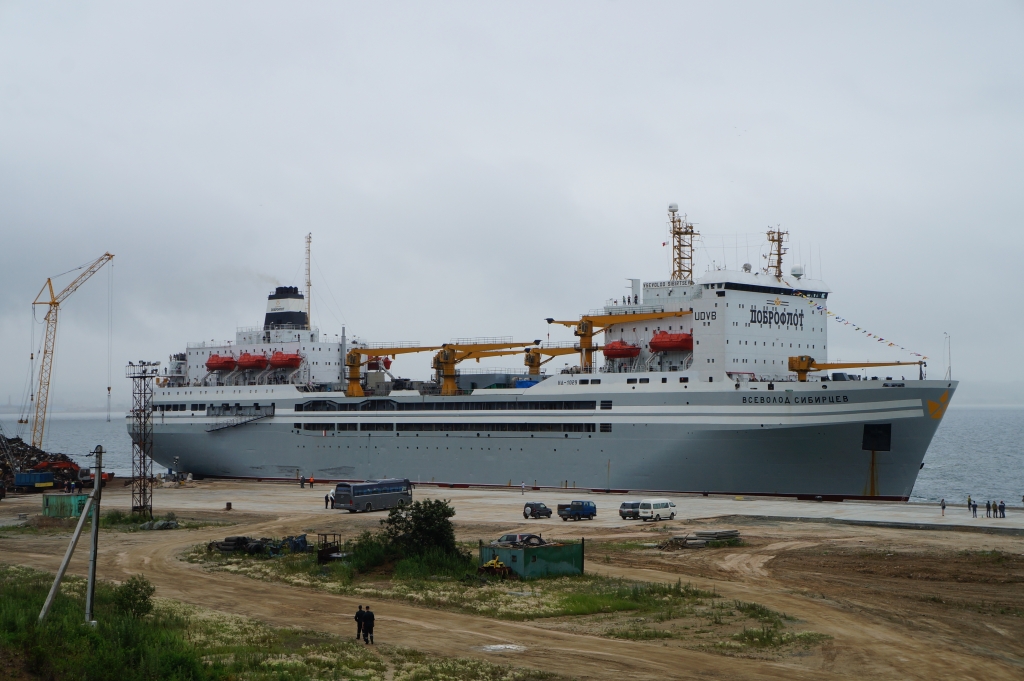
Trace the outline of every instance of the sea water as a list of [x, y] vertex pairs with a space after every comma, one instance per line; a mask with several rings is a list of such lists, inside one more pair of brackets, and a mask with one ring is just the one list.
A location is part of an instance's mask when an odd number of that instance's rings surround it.
[[[965, 503], [968, 493], [983, 505], [985, 500], [1005, 501], [1008, 505], [1019, 506], [1024, 495], [1024, 407], [952, 407], [946, 413], [928, 451], [911, 496], [911, 501], [936, 502], [943, 498], [949, 503]], [[91, 465], [91, 459], [85, 456], [98, 444], [104, 447], [104, 470], [113, 471], [120, 477], [131, 477], [131, 442], [126, 429], [124, 413], [113, 414], [109, 423], [104, 414], [89, 413], [59, 414], [48, 417], [44, 444], [47, 451], [66, 453], [81, 465]], [[12, 436], [19, 431], [15, 415], [2, 415], [0, 419], [7, 434]], [[23, 437], [28, 437], [28, 427], [22, 424]], [[161, 467], [154, 463], [154, 472], [162, 471]]]

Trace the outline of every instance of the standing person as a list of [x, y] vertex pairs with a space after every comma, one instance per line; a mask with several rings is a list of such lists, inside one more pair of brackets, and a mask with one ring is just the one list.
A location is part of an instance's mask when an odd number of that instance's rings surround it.
[[972, 513], [974, 518], [977, 518], [977, 508], [978, 504], [975, 500], [972, 504]]
[[329, 509], [330, 499], [330, 494], [325, 494], [324, 501], [325, 499], [325, 509]]
[[310, 475], [309, 484], [310, 489], [313, 489], [314, 483], [314, 477]]
[[972, 501], [970, 493], [967, 498], [967, 503], [968, 511], [970, 512], [972, 505]]
[[944, 516], [944, 513], [946, 508], [946, 504], [944, 498], [942, 498], [940, 502], [941, 511], [941, 515]]
[[363, 641], [368, 644], [373, 644], [373, 634], [375, 619], [375, 617], [369, 605], [367, 605], [363, 616]]
[[986, 501], [986, 516], [984, 517], [988, 518], [991, 517], [991, 503], [990, 501]]
[[525, 481], [522, 481], [521, 484], [522, 495], [525, 495]]
[[357, 640], [361, 637], [363, 628], [363, 623], [364, 615], [363, 606], [360, 604], [354, 618], [356, 622], [357, 626], [357, 630], [356, 639]]
[[300, 488], [303, 489], [305, 488], [305, 476], [301, 476], [303, 477], [300, 477]]
[[1006, 517], [1005, 512], [1005, 504], [1006, 503], [1001, 500], [999, 504], [999, 516], [1000, 518], [1004, 518]]

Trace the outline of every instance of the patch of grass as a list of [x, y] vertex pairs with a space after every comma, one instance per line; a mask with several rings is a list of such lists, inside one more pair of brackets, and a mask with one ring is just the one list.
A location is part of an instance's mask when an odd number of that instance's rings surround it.
[[395, 579], [405, 580], [422, 579], [441, 577], [459, 579], [468, 574], [472, 575], [476, 573], [477, 564], [472, 555], [464, 553], [451, 553], [432, 548], [420, 555], [409, 557], [396, 562], [393, 575]]
[[706, 543], [707, 548], [719, 548], [745, 546], [745, 542], [739, 538], [731, 538], [733, 539], [717, 540], [711, 540]]
[[608, 631], [606, 635], [611, 637], [632, 640], [652, 640], [673, 638], [672, 632], [663, 630], [655, 629], [638, 624], [634, 624], [626, 628], [614, 629]]
[[755, 603], [741, 602], [743, 601], [734, 601], [733, 607], [741, 613], [749, 618], [754, 619], [766, 625], [776, 627], [781, 627], [784, 620], [792, 620], [795, 619], [783, 613], [779, 613], [765, 606]]
[[810, 632], [795, 633], [783, 631], [775, 627], [765, 625], [758, 629], [750, 629], [746, 628], [732, 636], [732, 639], [744, 645], [759, 648], [773, 648], [795, 643], [802, 643], [806, 645], [817, 644], [833, 638], [831, 636]]

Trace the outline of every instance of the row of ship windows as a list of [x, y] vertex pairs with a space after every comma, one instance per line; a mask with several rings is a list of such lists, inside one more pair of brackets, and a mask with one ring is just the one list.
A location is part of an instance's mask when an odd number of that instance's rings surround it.
[[474, 411], [483, 410], [593, 410], [597, 408], [596, 401], [492, 401], [410, 402], [377, 399], [353, 403], [339, 403], [329, 400], [316, 400], [294, 405], [297, 412], [344, 411], [405, 411], [468, 410]]
[[[579, 432], [596, 432], [596, 426], [592, 423], [557, 424], [541, 423], [367, 423], [358, 424], [350, 423], [293, 423], [293, 429], [297, 431], [306, 431], [329, 432], [335, 431], [410, 432], [558, 432], [562, 433]], [[611, 424], [600, 424], [602, 432], [611, 432]]]
[[[745, 345], [749, 344], [749, 341], [742, 341], [737, 343], [740, 345]], [[798, 343], [796, 348], [800, 349], [802, 346], [802, 344]], [[766, 347], [767, 343], [762, 341], [761, 345]], [[776, 343], [772, 342], [772, 347], [776, 347]], [[793, 343], [789, 343], [789, 348], [793, 347]], [[816, 348], [816, 344], [812, 344], [812, 349]], [[785, 347], [785, 343], [781, 343], [780, 346]], [[726, 340], [726, 343], [729, 344], [729, 340]], [[755, 340], [755, 347], [758, 343]]]

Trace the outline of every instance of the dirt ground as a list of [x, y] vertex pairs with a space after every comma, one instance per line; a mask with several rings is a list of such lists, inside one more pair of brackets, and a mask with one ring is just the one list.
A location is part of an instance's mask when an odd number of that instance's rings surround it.
[[[731, 599], [759, 603], [795, 618], [801, 629], [829, 635], [831, 639], [809, 648], [761, 658], [698, 650], [664, 642], [610, 639], [572, 628], [571, 622], [538, 620], [515, 622], [414, 606], [392, 600], [373, 602], [380, 640], [430, 653], [485, 659], [538, 668], [577, 678], [745, 678], [1024, 679], [1024, 538], [973, 532], [910, 530], [742, 517], [691, 519], [644, 525], [605, 516], [602, 522], [525, 521], [475, 497], [452, 494], [459, 540], [473, 542], [513, 531], [541, 532], [546, 538], [587, 537], [587, 572], [660, 583], [688, 582]], [[361, 600], [210, 570], [180, 559], [189, 548], [226, 535], [279, 536], [304, 532], [337, 532], [349, 537], [377, 526], [380, 515], [315, 511], [306, 495], [294, 504], [278, 500], [265, 512], [249, 502], [243, 512], [229, 512], [211, 500], [243, 491], [259, 498], [260, 486], [239, 487], [237, 483], [203, 483], [195, 488], [159, 494], [157, 511], [224, 525], [163, 532], [103, 531], [98, 574], [115, 582], [142, 572], [158, 587], [157, 595], [231, 613], [255, 617], [270, 624], [344, 633], [354, 627], [350, 615]], [[28, 532], [0, 529], [0, 561], [55, 571], [67, 545], [68, 531]], [[743, 546], [697, 550], [663, 551], [649, 546], [672, 536], [707, 527], [733, 527], [742, 531]], [[9, 522], [20, 512], [38, 513], [39, 498], [9, 498], [0, 505], [0, 522]], [[70, 572], [85, 574], [88, 540], [81, 542]], [[106, 507], [126, 506], [127, 491], [114, 489], [106, 494]], [[496, 644], [516, 644], [527, 651], [514, 653], [483, 650]]]

